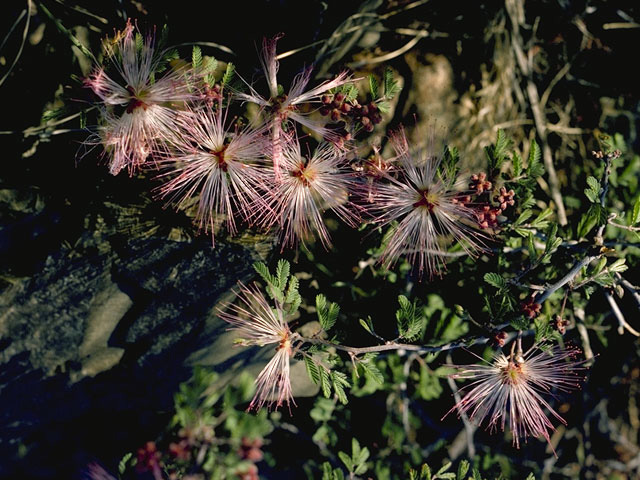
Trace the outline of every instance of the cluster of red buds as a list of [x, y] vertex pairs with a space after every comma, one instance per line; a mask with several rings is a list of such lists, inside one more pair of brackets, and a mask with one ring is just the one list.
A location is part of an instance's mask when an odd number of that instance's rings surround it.
[[478, 174], [473, 174], [471, 177], [471, 181], [468, 188], [478, 195], [491, 190], [493, 186], [491, 182], [487, 180], [487, 176], [485, 172], [482, 172]]
[[536, 302], [534, 297], [529, 297], [524, 301], [520, 303], [520, 308], [524, 315], [529, 319], [533, 319], [539, 315], [541, 308], [541, 304]]
[[151, 472], [156, 479], [162, 472], [161, 454], [156, 445], [154, 441], [149, 441], [142, 447], [138, 449], [137, 454], [136, 470], [138, 473]]
[[242, 438], [242, 442], [238, 454], [243, 460], [249, 460], [253, 462], [257, 462], [261, 461], [263, 457], [263, 453], [261, 449], [263, 444], [262, 440], [258, 438], [254, 439]]
[[569, 321], [565, 319], [563, 319], [560, 315], [556, 315], [554, 321], [556, 330], [562, 335], [564, 335], [566, 331], [566, 327], [569, 325]]
[[512, 206], [516, 203], [514, 199], [515, 193], [513, 189], [507, 191], [505, 187], [501, 187], [499, 191], [499, 195], [495, 196], [494, 199], [495, 202], [499, 203], [501, 211], [504, 211], [508, 206]]
[[344, 116], [348, 116], [355, 122], [360, 123], [367, 132], [372, 132], [375, 125], [382, 121], [382, 117], [377, 106], [373, 101], [365, 105], [361, 105], [355, 99], [353, 102], [347, 101], [346, 97], [344, 93], [337, 93], [335, 94], [326, 94], [322, 96], [322, 106], [318, 111], [324, 116], [330, 115], [332, 122], [338, 122], [342, 120]]
[[[508, 190], [504, 187], [501, 187], [497, 195], [493, 196], [493, 202], [497, 203], [497, 206], [492, 206], [490, 200], [481, 201], [476, 206], [476, 212], [478, 223], [480, 228], [484, 229], [497, 227], [499, 223], [498, 218], [507, 207], [515, 205], [515, 194], [514, 190]], [[471, 180], [469, 184], [469, 189], [472, 195], [481, 196], [482, 194], [491, 192], [494, 187], [491, 181], [488, 180], [485, 172], [471, 175]], [[471, 202], [471, 196], [467, 194], [460, 194], [454, 199], [455, 203], [460, 203], [464, 205]]]
[[222, 96], [220, 86], [216, 84], [212, 86], [205, 84], [202, 95], [203, 99], [207, 106], [211, 107], [218, 104], [222, 100]]
[[477, 217], [480, 228], [484, 229], [487, 228], [493, 228], [498, 226], [498, 217], [502, 212], [501, 208], [492, 207], [488, 205], [484, 205], [477, 214]]
[[501, 331], [495, 331], [491, 337], [492, 343], [498, 347], [503, 347], [505, 344], [508, 337], [508, 335], [505, 331], [499, 330]]

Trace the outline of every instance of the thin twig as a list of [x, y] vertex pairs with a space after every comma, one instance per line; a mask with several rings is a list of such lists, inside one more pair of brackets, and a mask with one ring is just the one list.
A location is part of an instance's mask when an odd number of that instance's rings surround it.
[[544, 163], [549, 179], [549, 184], [551, 192], [551, 196], [556, 205], [558, 221], [563, 226], [567, 224], [567, 220], [566, 213], [563, 202], [558, 179], [553, 160], [553, 155], [547, 139], [547, 120], [544, 113], [537, 87], [533, 81], [531, 67], [524, 52], [524, 47], [522, 38], [520, 34], [520, 20], [517, 13], [519, 11], [524, 11], [524, 5], [523, 0], [506, 0], [507, 11], [511, 19], [512, 29], [512, 44], [516, 60], [519, 68], [526, 80], [526, 89], [531, 109], [533, 114], [537, 132], [541, 142]]
[[[475, 447], [473, 439], [476, 428], [476, 426], [471, 423], [464, 409], [458, 408], [458, 416], [462, 419], [466, 434], [466, 438], [468, 457], [473, 459], [475, 455]], [[447, 376], [447, 381], [449, 386], [452, 391], [456, 405], [460, 405], [462, 400], [455, 382], [451, 376]], [[447, 354], [447, 364], [453, 364], [453, 362], [450, 354]]]
[[579, 274], [583, 267], [587, 266], [594, 260], [600, 257], [601, 253], [597, 255], [587, 255], [574, 265], [568, 273], [557, 282], [549, 287], [540, 295], [536, 297], [536, 303], [541, 304], [556, 291], [571, 281]]
[[614, 315], [618, 321], [618, 334], [623, 335], [625, 329], [635, 336], [640, 337], [640, 333], [631, 327], [626, 320], [623, 314], [613, 296], [609, 291], [605, 291], [604, 293]]
[[[23, 32], [21, 43], [18, 51], [12, 63], [9, 68], [5, 74], [0, 80], [0, 87], [11, 73], [15, 67], [22, 54], [26, 41], [30, 25], [31, 19], [31, 11], [33, 7], [31, 0], [27, 0], [27, 4], [25, 26]], [[22, 18], [22, 15], [19, 17]]]

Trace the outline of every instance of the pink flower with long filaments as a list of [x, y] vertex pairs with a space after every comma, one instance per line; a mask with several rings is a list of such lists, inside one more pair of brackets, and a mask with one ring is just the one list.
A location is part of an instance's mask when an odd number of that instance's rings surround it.
[[318, 146], [310, 157], [303, 155], [298, 139], [293, 139], [285, 143], [282, 155], [282, 173], [280, 181], [275, 183], [267, 195], [268, 206], [261, 215], [261, 226], [270, 227], [276, 224], [280, 228], [283, 247], [296, 245], [300, 241], [304, 242], [316, 233], [324, 246], [328, 248], [331, 244], [328, 230], [323, 219], [323, 212], [331, 209], [343, 222], [355, 227], [360, 221], [354, 205], [349, 199], [350, 193], [355, 187], [355, 179], [344, 154], [336, 149], [329, 143], [323, 143]]
[[266, 177], [266, 169], [263, 165], [268, 144], [266, 127], [255, 127], [248, 125], [242, 128], [226, 124], [226, 110], [219, 104], [216, 109], [206, 108], [185, 111], [178, 116], [179, 135], [173, 140], [171, 151], [159, 154], [158, 165], [168, 170], [158, 178], [169, 179], [159, 189], [159, 195], [182, 207], [198, 199], [196, 221], [202, 230], [211, 232], [213, 238], [216, 221], [224, 219], [228, 232], [232, 235], [236, 233], [236, 214], [248, 222], [263, 203], [261, 189]]
[[247, 410], [258, 410], [266, 404], [277, 409], [285, 404], [290, 408], [292, 402], [295, 406], [290, 380], [290, 359], [294, 353], [297, 334], [291, 332], [286, 320], [286, 315], [282, 306], [275, 300], [273, 305], [269, 303], [262, 292], [255, 285], [248, 287], [241, 285], [238, 295], [241, 304], [229, 304], [225, 310], [219, 310], [219, 317], [231, 324], [231, 329], [237, 331], [241, 337], [237, 342], [242, 345], [276, 345], [276, 353], [259, 374], [256, 380], [256, 392]]
[[555, 411], [543, 396], [557, 390], [566, 392], [579, 387], [580, 373], [586, 360], [575, 360], [576, 356], [580, 353], [578, 349], [562, 349], [556, 346], [543, 349], [535, 345], [523, 354], [519, 339], [517, 351], [514, 342], [510, 354], [496, 353], [490, 363], [478, 357], [484, 363], [462, 366], [453, 366], [458, 372], [451, 377], [461, 379], [469, 379], [473, 381], [461, 390], [469, 390], [460, 402], [453, 407], [445, 416], [454, 411], [463, 412], [473, 421], [479, 425], [487, 421], [487, 429], [492, 433], [499, 429], [503, 431], [508, 420], [513, 439], [513, 444], [519, 449], [522, 438], [526, 441], [527, 437], [543, 437], [551, 446], [550, 435], [556, 429], [545, 411], [549, 412], [550, 416], [566, 426], [566, 421]]
[[155, 75], [162, 60], [162, 53], [156, 51], [154, 35], [149, 35], [143, 38], [140, 33], [136, 32], [132, 24], [128, 21], [125, 29], [117, 34], [115, 39], [105, 41], [106, 52], [115, 70], [115, 75], [108, 74], [103, 66], [98, 66], [84, 82], [98, 97], [103, 122], [94, 138], [90, 138], [86, 143], [102, 143], [110, 160], [109, 169], [114, 176], [126, 167], [131, 174], [145, 163], [150, 154], [162, 149], [166, 140], [172, 136], [173, 124], [176, 114], [175, 107], [180, 106], [195, 96], [188, 89], [185, 70], [171, 70], [156, 79]]
[[445, 169], [441, 168], [442, 157], [435, 153], [435, 147], [411, 151], [404, 130], [400, 129], [390, 137], [396, 154], [392, 169], [379, 172], [380, 178], [373, 186], [369, 186], [363, 194], [366, 199], [365, 208], [371, 215], [374, 222], [384, 226], [398, 221], [396, 228], [391, 232], [381, 257], [382, 263], [389, 268], [403, 255], [416, 267], [421, 275], [426, 271], [431, 277], [444, 265], [448, 247], [453, 243], [458, 243], [468, 255], [473, 255], [482, 248], [484, 235], [476, 230], [477, 221], [474, 210], [464, 203], [460, 194], [461, 182]]
[[266, 79], [269, 92], [267, 97], [262, 96], [248, 83], [249, 93], [236, 93], [237, 98], [257, 104], [270, 116], [273, 147], [273, 164], [277, 179], [279, 179], [283, 144], [289, 137], [282, 132], [282, 122], [294, 121], [317, 133], [323, 138], [331, 138], [331, 131], [299, 111], [299, 106], [304, 103], [320, 101], [321, 94], [354, 80], [346, 71], [341, 72], [334, 78], [306, 91], [305, 89], [310, 80], [312, 68], [308, 68], [296, 75], [291, 84], [288, 94], [279, 94], [277, 76], [279, 65], [276, 55], [276, 44], [282, 35], [269, 39], [264, 39], [260, 60]]

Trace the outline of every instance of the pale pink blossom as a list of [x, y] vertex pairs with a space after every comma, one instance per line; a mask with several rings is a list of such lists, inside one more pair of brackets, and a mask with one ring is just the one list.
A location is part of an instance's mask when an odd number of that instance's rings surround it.
[[249, 125], [241, 128], [229, 124], [226, 119], [226, 110], [219, 105], [215, 108], [190, 109], [180, 114], [176, 124], [180, 134], [173, 139], [171, 151], [159, 154], [158, 165], [168, 170], [159, 177], [167, 182], [159, 188], [159, 195], [180, 207], [190, 204], [197, 199], [196, 221], [201, 229], [212, 234], [213, 240], [216, 221], [223, 220], [229, 233], [233, 235], [237, 232], [235, 215], [239, 215], [248, 222], [259, 209], [259, 205], [263, 204], [261, 188], [266, 178], [265, 153], [268, 149], [267, 127], [256, 127]]
[[240, 336], [238, 343], [242, 345], [276, 345], [276, 353], [259, 374], [256, 380], [256, 392], [248, 408], [258, 410], [266, 404], [277, 409], [285, 404], [290, 408], [292, 402], [295, 406], [290, 380], [290, 360], [294, 353], [297, 334], [292, 333], [288, 325], [283, 307], [276, 299], [272, 304], [267, 300], [261, 290], [255, 284], [249, 287], [241, 285], [238, 294], [239, 303], [229, 305], [219, 311], [219, 317], [232, 325], [231, 329], [237, 331]]
[[584, 360], [575, 360], [580, 351], [572, 348], [562, 349], [556, 346], [543, 348], [534, 346], [523, 354], [520, 345], [516, 351], [514, 342], [508, 357], [501, 352], [496, 353], [491, 364], [478, 357], [484, 363], [454, 367], [457, 371], [453, 378], [473, 380], [460, 391], [469, 390], [460, 401], [445, 416], [454, 411], [467, 414], [471, 420], [480, 425], [487, 420], [487, 429], [492, 433], [498, 430], [504, 431], [507, 420], [513, 437], [513, 444], [519, 449], [522, 438], [526, 441], [527, 437], [543, 437], [551, 446], [550, 435], [556, 429], [548, 416], [550, 416], [566, 426], [566, 422], [542, 395], [553, 395], [554, 390], [567, 392], [579, 387], [579, 374], [584, 368]]
[[264, 227], [278, 226], [281, 233], [283, 247], [296, 245], [300, 241], [304, 242], [316, 234], [326, 249], [331, 245], [329, 233], [323, 219], [323, 212], [331, 210], [343, 221], [351, 226], [356, 226], [360, 220], [355, 206], [350, 200], [350, 193], [355, 187], [355, 178], [343, 152], [336, 150], [332, 144], [326, 142], [319, 145], [310, 157], [303, 155], [298, 139], [294, 138], [286, 143], [282, 152], [280, 181], [274, 181], [272, 187], [267, 193], [268, 206], [261, 214], [260, 224]]
[[114, 39], [105, 41], [105, 48], [114, 72], [109, 74], [103, 66], [96, 67], [84, 83], [100, 98], [99, 104], [103, 122], [99, 128], [97, 134], [87, 140], [88, 144], [101, 142], [110, 161], [109, 170], [114, 175], [126, 167], [132, 173], [146, 162], [149, 155], [163, 148], [166, 140], [171, 137], [176, 113], [175, 109], [194, 97], [187, 84], [185, 70], [169, 70], [157, 78], [155, 76], [162, 58], [162, 52], [156, 51], [154, 35], [149, 35], [142, 38], [129, 21], [123, 31], [118, 33]]
[[249, 93], [238, 92], [235, 96], [239, 99], [257, 104], [266, 112], [270, 120], [273, 149], [273, 164], [276, 178], [279, 179], [283, 145], [290, 137], [284, 134], [282, 127], [283, 123], [294, 121], [315, 132], [323, 138], [330, 139], [334, 134], [320, 123], [313, 120], [299, 110], [301, 104], [320, 101], [322, 95], [328, 91], [353, 81], [352, 76], [345, 71], [338, 74], [335, 78], [323, 82], [315, 87], [305, 91], [311, 77], [312, 68], [307, 68], [295, 76], [287, 94], [279, 94], [277, 75], [279, 65], [276, 54], [276, 44], [282, 35], [269, 39], [264, 38], [260, 61], [265, 75], [268, 88], [268, 97], [262, 96], [248, 83]]
[[377, 180], [373, 185], [368, 184], [362, 193], [366, 200], [364, 207], [370, 214], [375, 223], [384, 226], [397, 221], [397, 226], [391, 231], [380, 261], [387, 267], [392, 266], [401, 256], [405, 256], [416, 267], [421, 275], [426, 271], [431, 277], [443, 267], [449, 246], [457, 242], [469, 256], [483, 249], [483, 234], [476, 230], [476, 220], [475, 211], [461, 200], [461, 182], [445, 169], [441, 167], [442, 159], [433, 145], [425, 149], [412, 150], [409, 146], [404, 130], [400, 129], [390, 137], [396, 154], [392, 167], [376, 172]]

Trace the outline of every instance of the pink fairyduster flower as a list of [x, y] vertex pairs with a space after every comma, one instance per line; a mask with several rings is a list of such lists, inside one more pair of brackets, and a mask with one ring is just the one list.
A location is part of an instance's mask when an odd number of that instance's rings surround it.
[[84, 82], [100, 99], [99, 103], [103, 118], [103, 125], [99, 127], [97, 138], [103, 145], [110, 158], [110, 173], [115, 175], [126, 166], [131, 174], [145, 162], [150, 154], [162, 149], [165, 141], [171, 137], [176, 113], [174, 108], [193, 98], [187, 84], [185, 71], [171, 70], [160, 78], [154, 78], [163, 56], [155, 48], [155, 41], [153, 35], [142, 38], [129, 21], [124, 30], [118, 34], [114, 40], [105, 41], [106, 52], [115, 70], [116, 75], [110, 76], [102, 66], [96, 68]]
[[554, 389], [567, 392], [578, 387], [578, 372], [584, 369], [583, 365], [586, 360], [574, 360], [579, 353], [578, 349], [562, 349], [556, 346], [544, 350], [535, 345], [523, 354], [519, 341], [517, 352], [513, 342], [510, 355], [506, 356], [501, 352], [495, 354], [491, 364], [478, 357], [485, 363], [462, 366], [453, 366], [459, 371], [451, 377], [474, 380], [464, 388], [471, 390], [444, 417], [455, 410], [468, 414], [470, 419], [480, 425], [488, 418], [488, 428], [492, 434], [499, 428], [503, 431], [508, 417], [514, 445], [519, 448], [521, 439], [529, 437], [543, 437], [551, 446], [550, 435], [555, 429], [544, 409], [548, 410], [552, 416], [566, 426], [566, 421], [557, 413], [543, 397], [542, 394], [551, 394]]
[[355, 206], [349, 200], [349, 193], [355, 186], [353, 173], [343, 153], [337, 150], [329, 143], [321, 143], [310, 158], [302, 155], [299, 141], [295, 138], [286, 143], [282, 155], [282, 175], [279, 182], [275, 182], [268, 196], [268, 207], [262, 214], [261, 226], [268, 227], [279, 224], [283, 239], [283, 247], [296, 245], [301, 239], [304, 243], [315, 231], [326, 249], [330, 246], [329, 234], [322, 217], [323, 212], [330, 209], [342, 220], [353, 227], [359, 223], [359, 217], [354, 210]]
[[248, 408], [258, 410], [266, 404], [270, 407], [274, 405], [276, 409], [286, 404], [289, 409], [292, 402], [295, 406], [290, 380], [290, 359], [294, 353], [297, 334], [291, 332], [286, 320], [286, 315], [282, 306], [275, 300], [275, 305], [271, 305], [256, 285], [249, 287], [241, 285], [239, 295], [240, 305], [232, 304], [219, 312], [219, 317], [231, 324], [231, 329], [238, 331], [242, 337], [238, 342], [243, 345], [255, 345], [262, 346], [272, 344], [276, 345], [276, 353], [259, 374], [256, 380], [257, 391]]
[[233, 236], [236, 232], [236, 213], [248, 221], [263, 201], [259, 189], [266, 177], [265, 168], [261, 167], [268, 145], [266, 127], [231, 127], [226, 125], [226, 110], [219, 104], [216, 109], [206, 108], [185, 111], [179, 115], [177, 124], [180, 128], [180, 134], [173, 140], [171, 151], [160, 155], [158, 162], [162, 167], [167, 167], [168, 171], [159, 178], [170, 178], [159, 190], [160, 197], [168, 198], [180, 207], [190, 203], [194, 198], [198, 198], [196, 220], [202, 230], [211, 231], [213, 241], [216, 219], [225, 219], [227, 229]]
[[299, 111], [299, 105], [309, 102], [320, 102], [322, 94], [332, 89], [353, 81], [350, 75], [343, 71], [334, 78], [306, 91], [305, 89], [310, 80], [312, 68], [308, 68], [296, 75], [292, 82], [288, 94], [279, 95], [277, 76], [279, 65], [276, 56], [276, 45], [281, 35], [269, 39], [264, 39], [260, 60], [266, 79], [269, 91], [269, 98], [262, 97], [252, 86], [247, 84], [249, 88], [249, 93], [236, 93], [237, 98], [254, 103], [262, 107], [268, 114], [271, 120], [271, 130], [274, 154], [273, 158], [274, 170], [278, 180], [280, 175], [280, 164], [282, 153], [282, 142], [287, 139], [282, 130], [282, 124], [292, 120], [319, 134], [323, 138], [331, 138], [332, 134], [330, 130], [311, 120]]
[[388, 267], [392, 265], [404, 254], [421, 274], [425, 271], [431, 276], [443, 266], [448, 245], [453, 242], [459, 243], [467, 254], [472, 255], [482, 248], [483, 235], [472, 227], [476, 224], [475, 211], [460, 200], [460, 181], [441, 166], [442, 157], [435, 155], [433, 147], [412, 152], [409, 147], [404, 130], [402, 128], [392, 136], [391, 140], [397, 156], [392, 169], [377, 172], [380, 179], [373, 185], [369, 185], [363, 193], [367, 200], [365, 207], [379, 225], [388, 225], [398, 220], [397, 227], [392, 232], [382, 255], [381, 262]]

